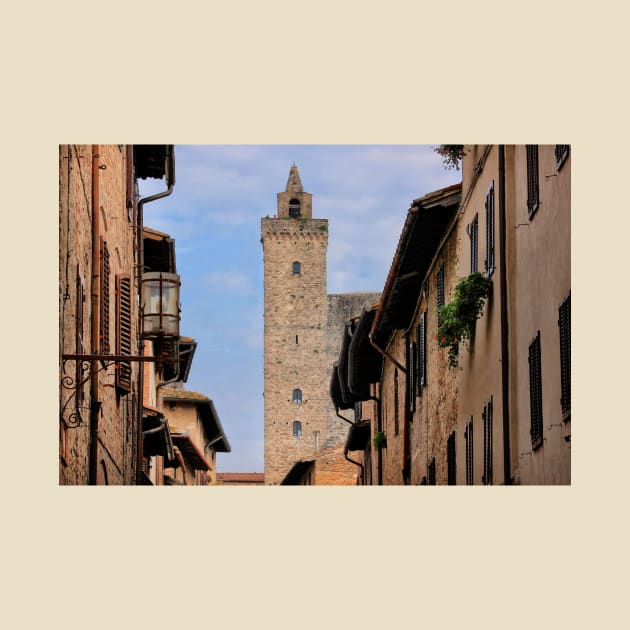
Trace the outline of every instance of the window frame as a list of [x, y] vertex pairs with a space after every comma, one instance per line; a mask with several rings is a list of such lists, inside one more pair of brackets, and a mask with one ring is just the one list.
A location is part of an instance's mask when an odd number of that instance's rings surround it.
[[526, 152], [527, 196], [527, 201], [528, 215], [530, 219], [534, 216], [540, 205], [539, 169], [539, 145], [525, 145]]
[[478, 213], [476, 213], [469, 226], [470, 252], [470, 274], [478, 272]]
[[302, 390], [298, 388], [297, 388], [293, 390], [292, 394], [292, 398], [293, 404], [302, 404], [303, 401]]
[[494, 181], [492, 181], [486, 194], [485, 206], [486, 214], [486, 257], [484, 265], [487, 278], [492, 276], [495, 270], [495, 206]]
[[532, 448], [533, 452], [543, 445], [544, 437], [543, 432], [544, 422], [543, 415], [542, 382], [541, 347], [540, 342], [540, 330], [529, 345], [528, 354], [530, 389], [530, 431]]
[[301, 275], [302, 271], [301, 261], [293, 261], [292, 264], [292, 275]]
[[484, 407], [482, 414], [484, 434], [484, 463], [482, 481], [484, 485], [493, 485], [493, 400], [491, 396], [489, 401]]
[[301, 421], [297, 420], [294, 420], [292, 426], [292, 436], [295, 437], [302, 437], [302, 425]]

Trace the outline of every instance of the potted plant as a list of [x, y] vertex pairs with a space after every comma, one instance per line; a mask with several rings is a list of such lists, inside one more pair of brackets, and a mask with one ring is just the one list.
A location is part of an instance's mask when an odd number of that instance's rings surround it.
[[373, 439], [373, 444], [375, 448], [380, 449], [387, 447], [387, 439], [386, 434], [382, 431], [378, 431], [375, 435]]
[[470, 339], [473, 332], [476, 321], [481, 315], [485, 301], [488, 296], [492, 284], [490, 279], [478, 271], [466, 277], [459, 280], [455, 287], [452, 301], [440, 307], [438, 325], [438, 347], [449, 348], [448, 359], [450, 368], [458, 367], [458, 358], [459, 344], [463, 341]]
[[459, 170], [464, 153], [464, 145], [439, 145], [434, 148], [434, 152], [441, 156], [444, 167], [449, 170], [454, 169]]

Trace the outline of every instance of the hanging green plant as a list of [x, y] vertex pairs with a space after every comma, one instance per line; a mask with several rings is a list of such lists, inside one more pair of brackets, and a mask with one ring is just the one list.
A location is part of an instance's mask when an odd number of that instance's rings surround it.
[[375, 448], [380, 449], [386, 447], [387, 443], [387, 438], [385, 432], [380, 431], [375, 434], [373, 440], [373, 444]]
[[438, 312], [438, 347], [449, 348], [448, 359], [450, 368], [457, 368], [458, 361], [459, 344], [463, 341], [470, 339], [476, 321], [481, 315], [485, 301], [489, 294], [492, 282], [480, 272], [476, 272], [459, 280], [454, 289], [453, 299], [447, 304], [441, 306]]
[[444, 167], [450, 170], [452, 169], [459, 170], [464, 153], [464, 145], [439, 145], [434, 148], [434, 152], [441, 156]]

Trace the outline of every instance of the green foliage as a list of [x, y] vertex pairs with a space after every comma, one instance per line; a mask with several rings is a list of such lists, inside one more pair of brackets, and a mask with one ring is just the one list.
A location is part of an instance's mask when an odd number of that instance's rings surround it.
[[481, 273], [477, 272], [460, 279], [455, 287], [452, 301], [439, 308], [438, 341], [439, 347], [449, 348], [448, 358], [449, 362], [449, 368], [454, 368], [458, 366], [458, 360], [459, 344], [463, 341], [470, 339], [476, 321], [481, 315], [485, 301], [489, 294], [491, 281]]
[[434, 148], [434, 152], [441, 156], [445, 168], [449, 170], [453, 169], [460, 170], [460, 163], [463, 157], [464, 153], [463, 149], [465, 145], [439, 145]]
[[380, 431], [375, 434], [375, 435], [373, 439], [373, 444], [375, 448], [379, 449], [385, 447], [387, 442], [386, 434], [384, 432]]

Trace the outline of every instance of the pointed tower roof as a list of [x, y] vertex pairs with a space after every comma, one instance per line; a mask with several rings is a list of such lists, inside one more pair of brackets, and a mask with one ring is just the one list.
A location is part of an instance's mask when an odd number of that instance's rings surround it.
[[295, 162], [290, 169], [289, 177], [288, 178], [286, 188], [286, 192], [303, 192], [303, 188], [297, 166], [296, 167]]

